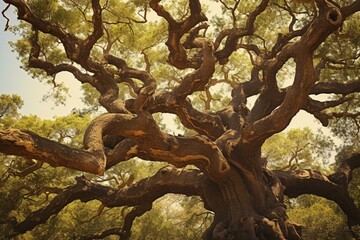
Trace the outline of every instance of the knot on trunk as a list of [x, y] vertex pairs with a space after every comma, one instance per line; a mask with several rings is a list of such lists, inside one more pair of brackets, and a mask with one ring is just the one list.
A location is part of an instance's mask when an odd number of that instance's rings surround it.
[[342, 22], [342, 15], [339, 9], [338, 9], [334, 7], [330, 7], [326, 14], [326, 20], [331, 24], [335, 26], [340, 26]]

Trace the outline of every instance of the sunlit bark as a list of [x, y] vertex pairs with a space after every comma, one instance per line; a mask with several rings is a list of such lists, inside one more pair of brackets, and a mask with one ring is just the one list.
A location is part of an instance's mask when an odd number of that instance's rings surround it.
[[[166, 40], [168, 55], [167, 63], [178, 69], [188, 69], [187, 73], [173, 90], [158, 91], [157, 80], [151, 75], [148, 59], [146, 71], [128, 65], [128, 61], [106, 48], [100, 62], [91, 57], [92, 49], [104, 35], [103, 8], [99, 0], [91, 0], [91, 31], [81, 38], [52, 23], [37, 16], [23, 0], [3, 0], [17, 8], [18, 18], [32, 25], [33, 33], [30, 39], [29, 67], [40, 69], [51, 75], [66, 71], [72, 73], [79, 82], [90, 84], [101, 94], [99, 102], [108, 112], [93, 119], [85, 132], [83, 149], [72, 148], [30, 132], [13, 129], [0, 130], [0, 152], [45, 162], [54, 167], [60, 166], [101, 175], [112, 166], [137, 156], [144, 160], [165, 162], [175, 166], [160, 170], [153, 176], [119, 189], [115, 189], [92, 182], [83, 177], [77, 179], [76, 184], [57, 192], [57, 196], [45, 207], [34, 212], [20, 222], [9, 219], [1, 222], [9, 222], [14, 228], [14, 235], [28, 231], [41, 224], [75, 200], [87, 201], [98, 200], [106, 207], [133, 206], [121, 228], [110, 229], [96, 236], [88, 236], [83, 238], [102, 237], [117, 233], [122, 239], [129, 239], [133, 220], [150, 210], [154, 201], [167, 193], [174, 193], [200, 196], [207, 209], [215, 213], [214, 221], [204, 234], [203, 239], [288, 239], [292, 240], [301, 239], [301, 228], [287, 218], [283, 196], [296, 197], [303, 194], [314, 194], [332, 200], [338, 204], [347, 216], [349, 226], [360, 224], [360, 213], [347, 191], [352, 171], [360, 166], [359, 154], [346, 160], [335, 173], [327, 176], [313, 170], [289, 172], [269, 170], [261, 155], [261, 147], [265, 140], [286, 128], [294, 116], [302, 109], [312, 114], [326, 126], [331, 117], [349, 116], [349, 112], [330, 115], [321, 112], [351, 100], [347, 98], [323, 102], [313, 100], [308, 95], [327, 93], [347, 95], [360, 91], [358, 78], [348, 83], [320, 82], [319, 73], [326, 59], [315, 67], [313, 60], [314, 51], [352, 15], [360, 10], [360, 0], [342, 8], [324, 1], [316, 1], [319, 13], [310, 24], [294, 31], [294, 14], [289, 7], [285, 8], [292, 17], [288, 33], [279, 36], [271, 50], [245, 42], [244, 38], [255, 34], [257, 19], [269, 6], [270, 0], [262, 0], [248, 15], [244, 27], [238, 27], [234, 12], [240, 1], [235, 1], [234, 8], [220, 1], [227, 9], [232, 11], [232, 28], [224, 29], [213, 39], [198, 34], [208, 26], [202, 22], [208, 21], [199, 0], [189, 0], [189, 15], [180, 21], [157, 0], [149, 0], [149, 5], [168, 25]], [[207, 112], [195, 109], [188, 97], [195, 92], [204, 91], [211, 81], [217, 66], [227, 64], [230, 56], [240, 48], [254, 54], [252, 73], [247, 82], [234, 83], [230, 103], [223, 109], [216, 112]], [[60, 41], [67, 57], [72, 63], [54, 64], [41, 55], [39, 32], [52, 35]], [[161, 130], [152, 114], [159, 112], [176, 114], [185, 127], [196, 132], [195, 136], [174, 136]], [[295, 77], [292, 85], [283, 90], [278, 85], [277, 74], [289, 59], [295, 60]], [[121, 100], [119, 83], [127, 83], [133, 91], [134, 99]], [[247, 108], [247, 98], [259, 95], [252, 109]], [[198, 170], [182, 170], [176, 169], [194, 164]], [[191, 50], [196, 51], [198, 57], [194, 58], [187, 53]]]

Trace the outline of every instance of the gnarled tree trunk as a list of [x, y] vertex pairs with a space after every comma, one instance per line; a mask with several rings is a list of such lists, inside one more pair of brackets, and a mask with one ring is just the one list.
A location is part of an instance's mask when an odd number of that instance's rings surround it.
[[[68, 23], [54, 23], [52, 17], [41, 17], [31, 5], [32, 1], [3, 0], [16, 7], [19, 19], [31, 25], [27, 47], [29, 68], [36, 68], [51, 76], [64, 71], [69, 72], [81, 83], [90, 84], [100, 95], [99, 102], [107, 112], [96, 117], [89, 125], [84, 136], [83, 148], [72, 148], [58, 142], [41, 137], [32, 132], [13, 129], [0, 129], [0, 152], [9, 155], [16, 155], [42, 162], [33, 166], [28, 172], [39, 169], [44, 161], [54, 167], [60, 166], [100, 175], [117, 164], [135, 157], [150, 161], [165, 162], [174, 166], [161, 169], [153, 176], [134, 183], [124, 184], [117, 189], [92, 182], [83, 177], [76, 177], [77, 183], [64, 189], [56, 191], [56, 195], [47, 206], [32, 213], [22, 221], [11, 219], [0, 220], [13, 226], [14, 232], [11, 236], [26, 232], [41, 224], [75, 200], [87, 201], [98, 200], [106, 207], [130, 206], [134, 207], [126, 216], [122, 227], [107, 230], [98, 235], [83, 237], [90, 239], [116, 234], [125, 240], [130, 237], [132, 224], [135, 218], [150, 210], [154, 201], [167, 193], [174, 193], [200, 196], [208, 209], [215, 213], [214, 221], [203, 235], [203, 239], [290, 240], [301, 239], [301, 228], [287, 218], [283, 196], [296, 197], [302, 194], [314, 194], [336, 201], [347, 216], [349, 227], [360, 224], [360, 213], [348, 193], [347, 188], [353, 169], [360, 167], [359, 153], [347, 159], [334, 174], [326, 176], [314, 170], [282, 171], [272, 171], [266, 168], [266, 159], [261, 158], [261, 147], [268, 138], [284, 130], [299, 111], [304, 110], [313, 115], [325, 126], [333, 116], [344, 116], [359, 117], [358, 113], [328, 114], [323, 111], [353, 100], [347, 95], [360, 93], [360, 79], [341, 83], [321, 81], [320, 74], [326, 62], [331, 61], [326, 55], [319, 54], [319, 63], [314, 61], [314, 52], [330, 35], [338, 30], [346, 19], [360, 10], [360, 0], [341, 7], [331, 1], [311, 1], [316, 12], [311, 22], [298, 22], [296, 14], [286, 0], [283, 5], [265, 0], [258, 1], [247, 14], [236, 14], [241, 1], [234, 1], [233, 7], [220, 0], [225, 10], [230, 12], [229, 29], [220, 29], [216, 36], [205, 33], [209, 26], [204, 23], [207, 19], [199, 0], [189, 0], [187, 12], [179, 20], [157, 0], [149, 0], [149, 7], [167, 23], [166, 45], [168, 52], [167, 63], [183, 74], [172, 89], [151, 74], [151, 64], [144, 48], [141, 52], [144, 56], [144, 70], [129, 66], [130, 62], [123, 59], [118, 49], [124, 49], [117, 30], [113, 32], [113, 25], [147, 23], [146, 13], [141, 21], [127, 17], [125, 23], [118, 19], [104, 19], [112, 14], [112, 1], [90, 0], [91, 4], [75, 3], [78, 13], [87, 25], [86, 31], [79, 33], [70, 28]], [[220, 111], [200, 110], [194, 107], [189, 98], [195, 92], [204, 91], [209, 95], [209, 88], [214, 83], [227, 83], [232, 89], [230, 102]], [[257, 34], [256, 20], [272, 6], [289, 15], [288, 33], [279, 33], [270, 43]], [[223, 68], [238, 49], [242, 49], [249, 54], [251, 73], [246, 82], [232, 79], [223, 71], [224, 79], [220, 80], [214, 77], [218, 68]], [[176, 115], [183, 126], [196, 132], [193, 136], [178, 136], [164, 132], [154, 117], [153, 113], [170, 113]], [[295, 61], [293, 84], [282, 89], [277, 78], [279, 72], [289, 60]], [[55, 39], [51, 46], [57, 46], [57, 51], [63, 51], [61, 64], [56, 57], [52, 62], [47, 45], [42, 43], [40, 38], [48, 35]], [[312, 99], [310, 94], [331, 93], [341, 95], [336, 100], [323, 102]], [[246, 99], [257, 95], [254, 105], [250, 110]], [[197, 169], [180, 169], [189, 165], [195, 165]], [[124, 101], [121, 95], [134, 97]], [[142, 11], [148, 12], [147, 4]], [[206, 101], [206, 108], [211, 105]]]

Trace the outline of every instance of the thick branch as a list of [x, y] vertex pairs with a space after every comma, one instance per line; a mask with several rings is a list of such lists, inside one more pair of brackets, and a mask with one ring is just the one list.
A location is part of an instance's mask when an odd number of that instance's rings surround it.
[[39, 136], [29, 131], [22, 131], [15, 129], [8, 129], [6, 130], [0, 130], [0, 152], [9, 155], [13, 155], [36, 159], [47, 163], [54, 167], [62, 166], [73, 169], [96, 174], [102, 175], [105, 168], [105, 160], [103, 155], [99, 152], [83, 151], [85, 150], [71, 148], [65, 145], [47, 139]]
[[141, 116], [135, 116], [120, 114], [105, 114], [98, 117], [90, 124], [84, 137], [84, 143], [85, 149], [94, 152], [104, 152], [104, 142], [103, 138], [107, 135], [114, 137], [127, 138], [133, 141], [138, 147], [129, 149], [129, 151], [135, 152], [141, 157], [149, 160], [164, 161], [179, 167], [183, 167], [190, 164], [195, 165], [212, 177], [217, 178], [222, 176], [229, 168], [227, 161], [220, 150], [214, 142], [204, 136], [178, 137], [167, 134], [161, 131], [157, 124], [150, 114], [143, 113]]
[[327, 93], [332, 94], [330, 93], [347, 95], [356, 92], [360, 92], [360, 80], [356, 80], [348, 83], [328, 82], [319, 82], [315, 84], [311, 91], [311, 94], [320, 94]]
[[349, 226], [352, 226], [360, 224], [360, 211], [354, 203], [347, 190], [348, 185], [351, 180], [353, 170], [359, 168], [360, 168], [360, 154], [357, 153], [349, 158], [342, 161], [336, 172], [328, 176], [326, 176], [317, 171], [311, 170], [302, 170], [285, 172], [280, 170], [272, 171], [280, 180], [285, 187], [284, 194], [290, 197], [297, 197], [303, 194], [313, 194], [333, 201], [337, 203], [348, 217], [348, 222]]
[[356, 1], [349, 5], [342, 8], [341, 11], [342, 13], [345, 18], [359, 11], [360, 11], [360, 1], [358, 0], [356, 0]]
[[298, 197], [303, 194], [313, 194], [333, 201], [337, 203], [348, 217], [348, 222], [349, 226], [360, 224], [360, 212], [354, 203], [349, 194], [347, 190], [341, 186], [335, 183], [330, 181], [327, 177], [323, 175], [319, 172], [311, 170], [297, 170], [299, 171], [288, 172], [278, 171], [274, 171], [275, 175], [279, 178], [281, 182], [285, 187], [284, 194], [292, 198]]
[[[294, 83], [288, 90], [284, 99], [284, 100], [278, 108], [271, 112], [271, 114], [255, 122], [245, 130], [243, 141], [245, 143], [252, 142], [256, 144], [262, 144], [263, 141], [272, 135], [285, 129], [295, 115], [307, 101], [308, 96], [317, 78], [313, 64], [312, 55], [313, 51], [334, 31], [341, 25], [343, 19], [338, 9], [332, 8], [328, 8], [326, 13], [320, 16], [312, 25], [299, 41], [291, 44], [284, 48], [279, 55], [283, 55], [289, 57], [293, 54], [296, 64], [296, 70]], [[283, 58], [280, 58], [279, 62], [273, 65], [276, 69], [279, 63], [283, 62]], [[272, 67], [270, 66], [270, 72]], [[273, 81], [271, 78], [269, 80]]]
[[352, 171], [355, 169], [360, 168], [360, 154], [354, 154], [349, 158], [342, 161], [338, 168], [336, 172], [328, 176], [329, 180], [330, 180], [335, 183], [343, 186], [344, 188], [347, 187], [350, 182], [352, 178]]

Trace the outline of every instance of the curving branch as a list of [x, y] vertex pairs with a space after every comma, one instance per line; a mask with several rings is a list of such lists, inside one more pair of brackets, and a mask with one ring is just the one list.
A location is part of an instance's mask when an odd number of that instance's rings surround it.
[[135, 206], [135, 208], [125, 220], [123, 230], [127, 231], [135, 217], [140, 215], [147, 211], [151, 208], [151, 203], [160, 197], [168, 193], [174, 193], [183, 194], [188, 196], [193, 195], [202, 196], [203, 190], [206, 186], [207, 177], [197, 170], [180, 170], [170, 167], [159, 170], [154, 176], [140, 181], [127, 188], [116, 189], [89, 181], [84, 177], [76, 177], [76, 184], [65, 189], [54, 197], [49, 204], [45, 207], [33, 212], [22, 221], [14, 225], [14, 230], [17, 234], [26, 232], [38, 225], [46, 222], [50, 216], [58, 213], [66, 206], [75, 200], [79, 200], [83, 202], [87, 202], [93, 200], [98, 200], [106, 207], [131, 206]]
[[[214, 178], [220, 178], [229, 170], [229, 166], [221, 151], [214, 142], [204, 136], [191, 136], [187, 137], [173, 136], [162, 132], [157, 124], [150, 114], [143, 113], [141, 116], [134, 116], [122, 114], [103, 114], [92, 121], [87, 130], [84, 137], [84, 148], [91, 152], [98, 152], [105, 153], [103, 136], [110, 135], [112, 138], [117, 137], [131, 140], [136, 146], [132, 145], [125, 154], [126, 157], [132, 154], [136, 154], [144, 159], [167, 162], [178, 167], [183, 167], [191, 164], [195, 165], [205, 172], [210, 176]], [[125, 145], [131, 142], [124, 142]], [[158, 136], [154, 140], [154, 136]], [[125, 151], [119, 150], [123, 153]]]
[[342, 98], [337, 100], [329, 101], [323, 101], [323, 102], [312, 99], [309, 96], [307, 104], [302, 108], [302, 109], [314, 115], [314, 117], [318, 119], [322, 124], [324, 126], [328, 126], [329, 122], [330, 119], [334, 117], [334, 113], [329, 114], [322, 112], [326, 109], [338, 106], [342, 104], [352, 100], [352, 98]]
[[196, 91], [203, 91], [205, 86], [208, 82], [213, 74], [215, 70], [215, 66], [216, 60], [213, 54], [213, 47], [212, 43], [208, 40], [204, 38], [198, 38], [193, 41], [202, 46], [202, 53], [203, 61], [200, 67], [195, 71], [191, 73], [184, 77], [179, 86], [177, 86], [173, 89], [173, 93], [175, 98], [184, 98], [189, 95]]
[[119, 70], [120, 79], [129, 79], [134, 78], [139, 80], [143, 82], [143, 87], [136, 89], [138, 95], [135, 100], [133, 108], [136, 114], [140, 114], [148, 105], [156, 89], [156, 82], [155, 80], [148, 71], [143, 71], [128, 67], [128, 66], [124, 60], [109, 54], [103, 56], [109, 64], [116, 66]]
[[92, 18], [93, 30], [91, 34], [84, 40], [83, 40], [79, 46], [79, 56], [76, 58], [89, 59], [90, 53], [94, 45], [103, 35], [103, 30], [102, 13], [102, 9], [100, 5], [100, 1], [98, 0], [91, 0], [92, 9], [93, 13]]
[[20, 171], [11, 171], [11, 174], [17, 176], [21, 177], [22, 178], [34, 172], [39, 169], [43, 166], [43, 162], [41, 161], [36, 161], [36, 162], [24, 169]]
[[[326, 12], [317, 19], [301, 38], [298, 42], [288, 44], [287, 47], [283, 48], [276, 59], [271, 61], [276, 61], [270, 65], [269, 71], [279, 68], [288, 58], [293, 57], [296, 63], [296, 71], [293, 85], [289, 88], [283, 101], [276, 110], [273, 105], [272, 113], [256, 121], [245, 130], [244, 138], [243, 142], [247, 143], [252, 142], [255, 144], [262, 144], [265, 139], [274, 134], [283, 130], [287, 126], [298, 111], [306, 104], [308, 96], [317, 78], [317, 76], [313, 65], [312, 58], [313, 51], [334, 31], [342, 24], [343, 18], [339, 10], [330, 6]], [[272, 88], [274, 83], [272, 78], [269, 78], [269, 91], [273, 92]], [[267, 90], [263, 93], [266, 94]]]
[[220, 32], [214, 43], [215, 49], [218, 49], [222, 41], [226, 38], [223, 48], [214, 52], [214, 54], [218, 60], [220, 64], [224, 64], [228, 61], [228, 57], [235, 51], [237, 50], [238, 44], [238, 40], [242, 37], [250, 35], [254, 33], [254, 28], [256, 19], [261, 13], [265, 11], [266, 7], [268, 6], [269, 0], [262, 0], [260, 4], [255, 8], [253, 12], [250, 13], [244, 28], [237, 28], [237, 27], [230, 29], [226, 29]]
[[360, 211], [349, 194], [347, 190], [348, 185], [351, 180], [351, 175], [353, 170], [360, 167], [360, 154], [356, 154], [351, 157], [343, 161], [342, 162], [336, 172], [328, 176], [326, 176], [315, 170], [301, 170], [286, 172], [278, 170], [272, 172], [281, 180], [281, 184], [285, 186], [284, 194], [292, 198], [297, 197], [303, 194], [313, 194], [336, 202], [348, 217], [348, 223], [349, 227], [360, 224]]
[[72, 73], [76, 78], [78, 80], [82, 83], [89, 83], [97, 88], [100, 92], [104, 91], [101, 85], [96, 84], [96, 79], [88, 74], [82, 73], [79, 69], [72, 65], [63, 63], [58, 65], [55, 65], [48, 61], [41, 59], [40, 56], [41, 49], [38, 43], [39, 31], [35, 30], [33, 34], [29, 39], [31, 45], [31, 49], [28, 62], [29, 63], [29, 67], [41, 69], [45, 71], [49, 75], [54, 75], [58, 73], [66, 71]]
[[188, 57], [184, 46], [180, 41], [183, 36], [195, 26], [203, 21], [208, 20], [202, 11], [201, 5], [199, 0], [189, 0], [190, 15], [184, 20], [179, 22], [175, 20], [167, 10], [163, 6], [159, 4], [161, 0], [151, 0], [149, 4], [152, 9], [158, 14], [156, 15], [163, 17], [168, 23], [168, 40], [165, 42], [169, 50], [168, 61], [169, 63], [179, 69], [192, 68], [199, 68], [201, 62], [197, 61], [191, 61]]

